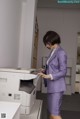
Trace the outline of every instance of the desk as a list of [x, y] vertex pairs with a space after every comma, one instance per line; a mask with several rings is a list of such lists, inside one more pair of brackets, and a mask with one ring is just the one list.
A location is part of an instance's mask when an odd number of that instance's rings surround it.
[[0, 119], [20, 119], [19, 115], [20, 117], [20, 103], [8, 102], [4, 101], [0, 101]]

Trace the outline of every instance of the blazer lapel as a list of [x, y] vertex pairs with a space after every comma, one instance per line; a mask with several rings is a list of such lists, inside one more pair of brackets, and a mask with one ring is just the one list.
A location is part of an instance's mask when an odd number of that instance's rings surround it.
[[51, 58], [50, 57], [49, 63], [56, 57], [58, 50], [60, 50], [61, 47], [59, 46], [54, 52]]

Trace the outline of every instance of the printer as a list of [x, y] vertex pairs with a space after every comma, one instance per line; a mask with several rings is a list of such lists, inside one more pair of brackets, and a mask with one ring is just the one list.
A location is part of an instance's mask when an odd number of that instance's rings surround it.
[[35, 102], [36, 96], [36, 88], [39, 77], [35, 74], [32, 74], [30, 70], [9, 69], [5, 68], [0, 68], [0, 101], [18, 102], [21, 103], [21, 114], [29, 114]]

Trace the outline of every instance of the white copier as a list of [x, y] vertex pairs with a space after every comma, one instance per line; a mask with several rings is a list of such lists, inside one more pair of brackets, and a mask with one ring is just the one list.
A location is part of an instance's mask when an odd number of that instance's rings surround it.
[[26, 70], [14, 69], [0, 68], [0, 101], [6, 101], [17, 102], [21, 103], [21, 114], [29, 114], [35, 102], [36, 96], [36, 88], [38, 80], [39, 77], [35, 74], [33, 74], [32, 75], [31, 70]]

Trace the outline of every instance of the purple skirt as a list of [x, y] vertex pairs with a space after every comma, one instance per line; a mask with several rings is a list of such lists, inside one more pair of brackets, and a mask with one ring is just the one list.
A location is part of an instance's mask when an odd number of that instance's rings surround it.
[[60, 115], [61, 106], [62, 102], [62, 99], [64, 92], [56, 92], [54, 93], [49, 93], [47, 94], [48, 96], [47, 95], [48, 99], [48, 110], [51, 115], [55, 115], [56, 116]]

